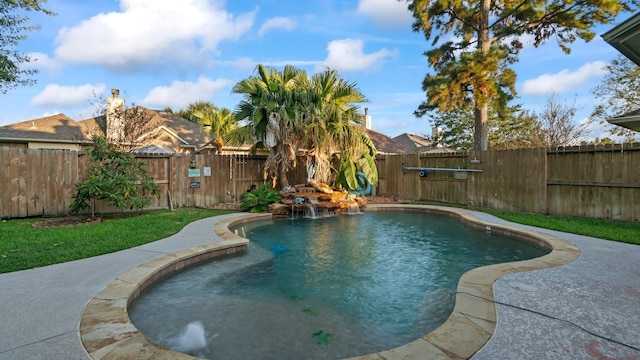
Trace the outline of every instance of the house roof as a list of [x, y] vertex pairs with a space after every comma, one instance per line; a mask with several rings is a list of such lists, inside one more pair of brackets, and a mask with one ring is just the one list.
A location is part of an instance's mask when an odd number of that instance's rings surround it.
[[611, 124], [620, 126], [636, 131], [640, 132], [640, 109], [636, 109], [636, 110], [619, 115], [607, 120]]
[[[640, 12], [632, 16], [628, 19], [617, 25], [602, 35], [604, 40], [637, 65], [640, 65]], [[619, 115], [613, 118], [607, 120], [610, 124], [616, 125], [640, 132], [640, 109], [634, 111]]]
[[146, 146], [132, 150], [131, 153], [138, 154], [171, 154], [175, 153], [175, 152], [169, 149], [155, 145], [148, 145]]
[[393, 138], [396, 141], [400, 143], [407, 149], [411, 152], [426, 150], [426, 148], [431, 149], [432, 147], [432, 142], [425, 138], [414, 134], [404, 133], [400, 135]]
[[[0, 127], [0, 141], [11, 142], [26, 142], [33, 141], [66, 143], [89, 144], [93, 135], [105, 136], [106, 123], [104, 116], [90, 118], [80, 121], [76, 121], [63, 114], [57, 114], [50, 116]], [[170, 142], [174, 147], [184, 148], [190, 148], [194, 151], [200, 151], [211, 147], [212, 138], [197, 124], [170, 113], [138, 107], [138, 110], [145, 112], [149, 122], [154, 124], [154, 128], [138, 137], [142, 142], [146, 137], [155, 138], [164, 138], [163, 148]], [[177, 148], [173, 151], [179, 152]]]
[[159, 131], [163, 131], [178, 140], [181, 146], [186, 147], [194, 147], [196, 151], [201, 149], [211, 147], [212, 139], [202, 128], [199, 124], [187, 120], [179, 116], [169, 112], [144, 109], [145, 111], [150, 112], [152, 118], [149, 120], [156, 123], [160, 126], [145, 134], [140, 137], [151, 136]]
[[365, 131], [366, 135], [369, 137], [376, 147], [377, 152], [381, 154], [406, 153], [408, 152], [408, 149], [402, 144], [390, 137], [381, 133], [362, 127]]
[[640, 13], [636, 13], [636, 14], [601, 35], [605, 41], [615, 48], [621, 53], [640, 66]]
[[90, 140], [85, 136], [87, 129], [87, 123], [78, 122], [70, 118], [64, 114], [57, 114], [50, 116], [8, 125], [0, 127], [0, 139], [4, 141], [14, 142], [27, 141], [38, 141], [62, 143], [86, 143]]

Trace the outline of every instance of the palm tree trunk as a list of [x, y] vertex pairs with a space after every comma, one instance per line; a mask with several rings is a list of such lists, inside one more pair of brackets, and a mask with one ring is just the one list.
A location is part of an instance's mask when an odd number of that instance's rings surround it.
[[288, 187], [289, 183], [287, 175], [287, 170], [283, 163], [279, 163], [279, 173], [278, 177], [280, 182], [281, 188], [284, 189]]

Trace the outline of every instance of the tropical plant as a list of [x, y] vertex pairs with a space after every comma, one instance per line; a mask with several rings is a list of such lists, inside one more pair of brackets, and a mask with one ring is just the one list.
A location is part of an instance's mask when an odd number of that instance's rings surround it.
[[418, 108], [416, 115], [420, 116], [435, 109], [441, 112], [450, 112], [470, 100], [473, 104], [475, 125], [474, 136], [474, 150], [488, 150], [488, 124], [490, 99], [508, 98], [515, 95], [516, 74], [509, 66], [517, 61], [517, 56], [523, 47], [522, 38], [530, 38], [536, 47], [553, 37], [564, 52], [570, 53], [568, 45], [579, 38], [586, 41], [592, 40], [595, 35], [592, 29], [594, 25], [611, 23], [621, 11], [630, 11], [638, 4], [637, 0], [617, 0], [605, 2], [593, 0], [577, 1], [553, 0], [542, 2], [475, 0], [458, 2], [425, 0], [406, 0], [415, 20], [413, 26], [414, 32], [422, 31], [427, 40], [432, 40], [433, 48], [425, 53], [435, 73], [426, 75], [422, 85], [427, 98]]
[[349, 171], [360, 166], [371, 184], [377, 184], [377, 171], [373, 158], [376, 152], [375, 147], [360, 125], [363, 117], [359, 112], [358, 104], [366, 101], [364, 95], [359, 91], [354, 83], [350, 83], [341, 78], [335, 70], [328, 69], [308, 79], [305, 72], [288, 65], [281, 71], [259, 65], [257, 69], [258, 76], [253, 76], [236, 84], [233, 92], [245, 94], [236, 111], [236, 119], [248, 121], [248, 125], [233, 132], [232, 137], [238, 142], [249, 140], [253, 142], [255, 148], [263, 147], [269, 149], [270, 153], [265, 164], [265, 175], [270, 175], [273, 180], [277, 178], [284, 189], [289, 185], [286, 172], [296, 166], [296, 151], [302, 147], [308, 155], [308, 166], [312, 163], [316, 171], [316, 180], [320, 182], [331, 183], [338, 178], [338, 184], [352, 190], [357, 187], [356, 171]]
[[152, 177], [148, 176], [146, 165], [144, 162], [136, 160], [132, 154], [124, 153], [117, 150], [109, 145], [103, 137], [93, 136], [93, 147], [89, 152], [89, 165], [87, 171], [87, 176], [83, 181], [75, 183], [76, 194], [74, 196], [74, 200], [69, 207], [72, 212], [76, 213], [82, 210], [91, 209], [91, 216], [95, 218], [95, 205], [97, 200], [103, 200], [121, 210], [127, 207], [131, 209], [140, 209], [151, 204], [151, 196], [158, 196], [159, 188]]
[[316, 171], [317, 181], [331, 183], [333, 175], [337, 186], [352, 190], [357, 189], [357, 168], [361, 169], [370, 183], [376, 185], [378, 177], [374, 159], [376, 152], [375, 146], [366, 134], [362, 124], [363, 117], [359, 112], [359, 104], [367, 101], [366, 97], [360, 92], [355, 83], [348, 82], [341, 78], [335, 70], [328, 69], [323, 72], [316, 74], [312, 77], [304, 94], [303, 100], [305, 113], [305, 124], [303, 137], [306, 141], [304, 145], [310, 152]]
[[217, 108], [213, 103], [206, 101], [198, 101], [188, 104], [187, 108], [178, 110], [175, 114], [189, 121], [198, 123], [199, 119], [198, 117], [194, 116], [194, 113], [199, 112], [207, 112], [212, 111]]
[[248, 211], [253, 213], [262, 212], [267, 212], [269, 204], [277, 202], [281, 199], [281, 193], [270, 188], [266, 183], [261, 183], [255, 190], [243, 192], [241, 196], [242, 200], [240, 207], [240, 211]]
[[296, 155], [295, 150], [300, 140], [299, 134], [301, 126], [302, 113], [299, 98], [299, 91], [308, 80], [305, 72], [289, 65], [285, 66], [281, 72], [274, 68], [258, 65], [256, 69], [257, 74], [239, 82], [232, 89], [232, 93], [243, 94], [243, 98], [238, 105], [235, 112], [237, 120], [248, 122], [243, 130], [235, 132], [233, 136], [236, 142], [250, 141], [254, 143], [254, 148], [263, 148], [268, 149], [269, 153], [264, 165], [264, 177], [266, 181], [270, 177], [275, 187], [276, 178], [283, 189], [289, 187], [287, 171], [296, 167]]
[[24, 86], [34, 85], [35, 79], [25, 78], [25, 76], [31, 76], [37, 73], [38, 69], [25, 69], [19, 65], [29, 63], [32, 59], [27, 55], [16, 50], [20, 42], [26, 39], [26, 32], [38, 30], [40, 27], [36, 25], [30, 25], [24, 24], [30, 19], [24, 15], [28, 12], [40, 12], [47, 15], [56, 15], [55, 13], [43, 7], [47, 0], [22, 0], [18, 1], [12, 0], [0, 0], [0, 93], [5, 93], [10, 89], [19, 85]]
[[206, 110], [195, 110], [192, 115], [198, 119], [198, 123], [213, 137], [216, 147], [218, 153], [221, 153], [222, 149], [227, 137], [238, 127], [238, 123], [233, 112], [230, 109], [213, 107]]

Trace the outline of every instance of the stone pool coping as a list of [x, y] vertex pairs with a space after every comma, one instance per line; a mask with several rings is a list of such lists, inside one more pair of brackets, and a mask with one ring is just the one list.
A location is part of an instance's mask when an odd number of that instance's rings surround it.
[[[463, 209], [424, 205], [390, 204], [369, 204], [366, 211], [406, 211], [435, 213], [453, 217], [470, 226], [528, 241], [551, 250], [547, 255], [529, 260], [491, 265], [473, 269], [463, 274], [458, 284], [454, 310], [445, 323], [430, 333], [408, 344], [392, 349], [353, 358], [362, 360], [418, 358], [423, 359], [468, 359], [487, 343], [495, 331], [497, 317], [492, 285], [501, 276], [513, 273], [554, 267], [567, 264], [579, 258], [580, 250], [570, 242], [553, 236], [526, 229], [481, 220]], [[246, 250], [250, 241], [231, 232], [228, 227], [244, 223], [272, 218], [270, 214], [251, 214], [222, 219], [213, 226], [213, 231], [222, 241], [186, 249], [151, 260], [121, 275], [93, 297], [84, 308], [79, 325], [79, 333], [82, 344], [89, 357], [97, 360], [116, 359], [198, 359], [193, 356], [175, 351], [155, 343], [144, 336], [130, 321], [127, 308], [147, 286], [173, 272], [202, 261]]]

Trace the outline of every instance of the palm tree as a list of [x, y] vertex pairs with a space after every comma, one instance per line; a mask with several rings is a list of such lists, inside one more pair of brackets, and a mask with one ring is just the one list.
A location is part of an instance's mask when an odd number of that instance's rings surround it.
[[[327, 70], [308, 79], [305, 71], [286, 65], [281, 73], [276, 69], [257, 65], [257, 74], [236, 84], [231, 92], [245, 94], [236, 111], [236, 118], [240, 121], [247, 121], [248, 125], [241, 128], [234, 132], [235, 142], [252, 141], [256, 148], [263, 147], [269, 149], [269, 155], [265, 163], [265, 175], [279, 180], [283, 189], [289, 186], [286, 172], [296, 166], [296, 150], [302, 147], [309, 150], [310, 156], [316, 168], [316, 181], [330, 183], [333, 176], [337, 175], [339, 184], [353, 190], [357, 187], [356, 165], [362, 169], [370, 183], [377, 184], [377, 172], [373, 158], [375, 154], [375, 147], [359, 125], [363, 121], [357, 104], [368, 101], [354, 84], [341, 79], [335, 70]], [[332, 166], [335, 159], [337, 166]]]
[[328, 69], [313, 76], [305, 95], [306, 123], [308, 124], [305, 130], [306, 145], [312, 152], [319, 182], [329, 182], [332, 175], [332, 159], [336, 164], [336, 184], [353, 191], [358, 187], [356, 168], [360, 167], [368, 181], [373, 184], [377, 183], [377, 171], [373, 158], [376, 152], [375, 147], [361, 126], [363, 118], [359, 113], [359, 104], [367, 101], [366, 97], [360, 92], [355, 83], [348, 82], [341, 78], [335, 70]]
[[217, 107], [213, 103], [206, 101], [197, 101], [189, 104], [186, 109], [182, 109], [178, 110], [175, 114], [183, 118], [192, 122], [199, 122], [198, 118], [194, 116], [194, 113], [199, 111], [202, 112], [213, 111]]
[[280, 181], [281, 188], [289, 188], [289, 183], [286, 172], [296, 166], [295, 150], [299, 142], [299, 137], [302, 115], [299, 98], [300, 91], [308, 81], [306, 72], [289, 65], [285, 66], [282, 72], [274, 68], [257, 65], [256, 70], [257, 74], [239, 82], [233, 88], [231, 92], [244, 95], [236, 110], [236, 119], [248, 122], [242, 130], [235, 133], [236, 142], [251, 140], [258, 147], [269, 148], [269, 154], [264, 166], [265, 174], [265, 181], [269, 175], [274, 183], [276, 179]]
[[234, 131], [239, 126], [234, 113], [229, 108], [217, 108], [216, 106], [202, 110], [196, 110], [191, 114], [198, 119], [198, 123], [215, 139], [216, 151], [220, 153], [225, 142], [230, 133]]

